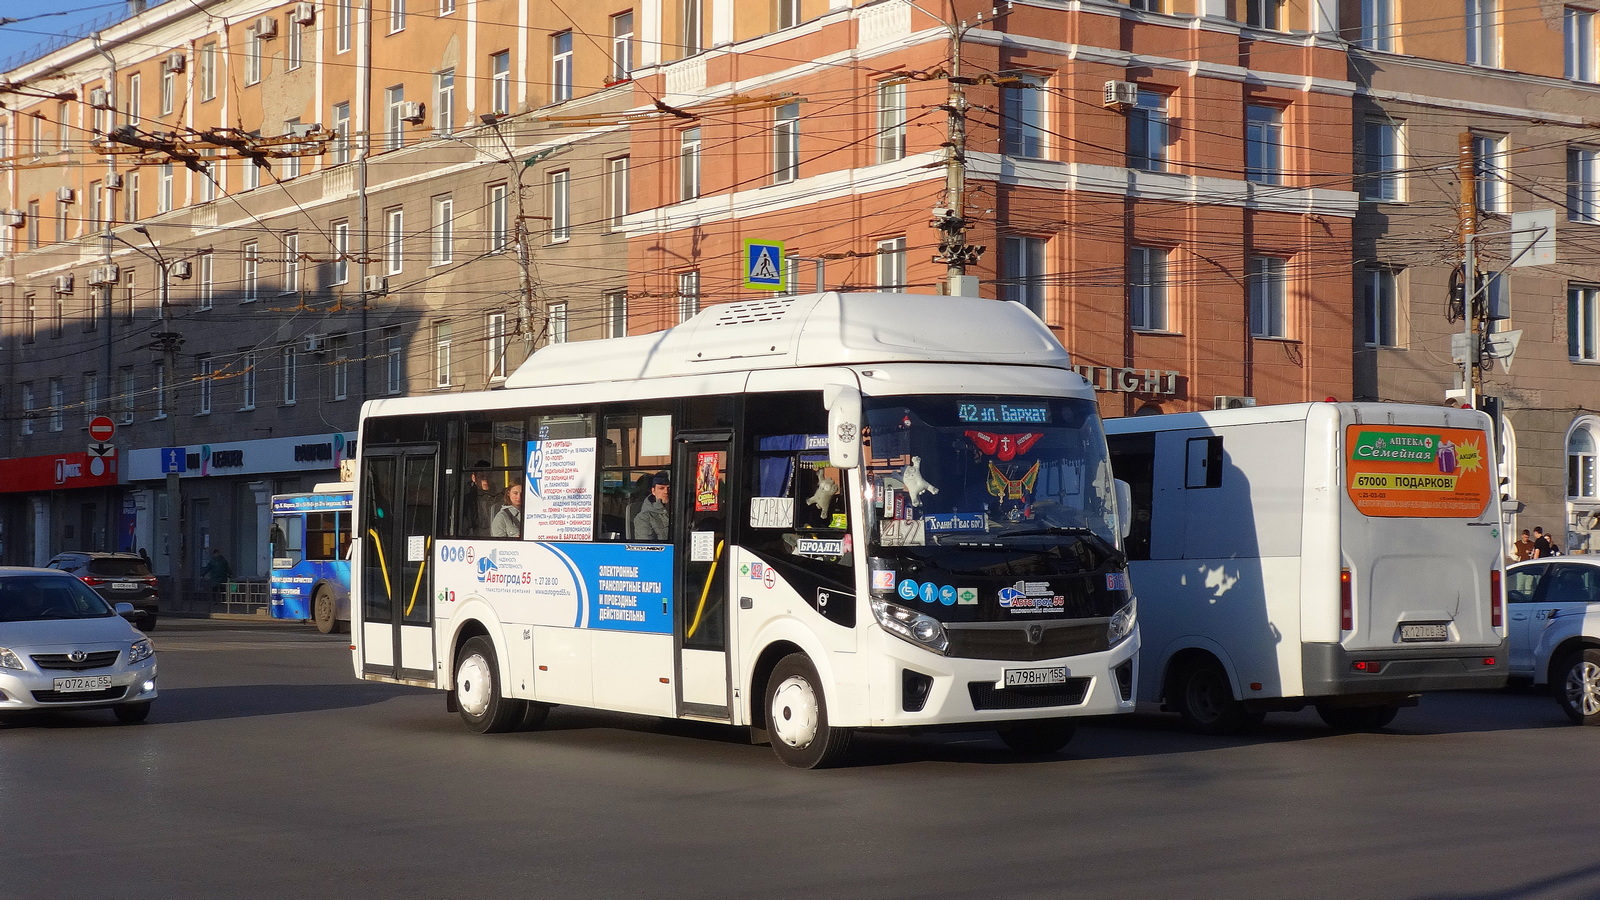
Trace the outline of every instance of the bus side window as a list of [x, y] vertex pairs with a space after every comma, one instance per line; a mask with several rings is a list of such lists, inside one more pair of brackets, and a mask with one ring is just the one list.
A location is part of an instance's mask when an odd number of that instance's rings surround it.
[[1223, 457], [1221, 436], [1208, 436], [1188, 439], [1186, 445], [1186, 465], [1185, 488], [1216, 488], [1222, 485], [1222, 467]]
[[1151, 558], [1152, 521], [1154, 490], [1155, 448], [1154, 433], [1139, 434], [1117, 434], [1107, 435], [1114, 477], [1129, 484], [1133, 509], [1129, 533], [1123, 542], [1129, 559], [1144, 560]]
[[614, 408], [603, 416], [603, 437], [598, 448], [601, 469], [600, 490], [596, 511], [598, 518], [597, 536], [600, 541], [660, 541], [661, 536], [639, 534], [639, 515], [651, 493], [652, 478], [670, 473], [674, 423], [671, 411], [662, 404], [650, 403]]

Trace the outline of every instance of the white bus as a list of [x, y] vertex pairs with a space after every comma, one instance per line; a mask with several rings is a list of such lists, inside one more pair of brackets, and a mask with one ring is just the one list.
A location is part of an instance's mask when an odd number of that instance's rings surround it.
[[1504, 546], [1493, 434], [1488, 416], [1475, 410], [1382, 403], [1311, 403], [1107, 420], [1106, 427], [1117, 477], [1131, 486], [1134, 514], [1126, 546], [1143, 613], [1140, 701], [1162, 701], [1196, 730], [1225, 734], [1258, 724], [1265, 712], [1314, 706], [1329, 725], [1342, 730], [1380, 729], [1423, 691], [1501, 687], [1507, 676], [1507, 636], [1501, 590]]
[[1093, 395], [1047, 327], [1020, 305], [951, 297], [829, 293], [718, 305], [663, 333], [543, 347], [497, 391], [372, 401], [363, 406], [356, 505], [354, 669], [360, 678], [441, 688], [471, 729], [482, 732], [536, 726], [553, 704], [745, 725], [791, 766], [813, 767], [838, 761], [854, 728], [988, 724], [1013, 748], [1048, 753], [1067, 743], [1077, 717], [1132, 710], [1138, 631], [1122, 553], [1119, 503]]

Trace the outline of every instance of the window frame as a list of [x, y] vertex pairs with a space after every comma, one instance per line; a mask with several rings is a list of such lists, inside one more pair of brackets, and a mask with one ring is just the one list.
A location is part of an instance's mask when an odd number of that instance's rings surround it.
[[1250, 329], [1253, 338], [1287, 340], [1290, 335], [1287, 298], [1289, 258], [1269, 255], [1251, 255], [1247, 261], [1247, 278], [1250, 307]]
[[1170, 299], [1170, 249], [1156, 246], [1136, 245], [1128, 247], [1128, 319], [1130, 329], [1136, 332], [1159, 333], [1170, 333], [1171, 316]]

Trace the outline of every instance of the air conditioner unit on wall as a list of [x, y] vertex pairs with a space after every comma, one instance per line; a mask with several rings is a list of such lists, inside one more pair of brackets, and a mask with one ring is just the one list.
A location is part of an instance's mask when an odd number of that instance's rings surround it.
[[278, 31], [278, 24], [276, 18], [272, 16], [263, 16], [253, 22], [253, 29], [256, 37], [263, 39], [267, 39], [276, 38]]
[[381, 275], [367, 275], [364, 281], [364, 290], [369, 293], [384, 293], [387, 289], [386, 278]]
[[65, 274], [56, 277], [55, 289], [58, 294], [72, 294], [74, 291], [74, 276], [71, 274]]
[[295, 5], [293, 12], [293, 21], [302, 25], [310, 25], [315, 22], [316, 14], [316, 8], [314, 4], [309, 2], [300, 2]]
[[74, 189], [66, 186], [60, 186], [57, 192], [57, 200], [62, 203], [74, 203], [76, 199], [76, 194]]
[[175, 73], [181, 73], [185, 71], [186, 67], [186, 56], [180, 52], [176, 52], [168, 55], [164, 60], [163, 67], [166, 72]]
[[1123, 109], [1136, 105], [1138, 100], [1138, 85], [1132, 82], [1122, 81], [1106, 81], [1104, 87], [1103, 107]]
[[408, 101], [400, 104], [400, 118], [404, 121], [413, 124], [419, 124], [423, 122], [425, 114], [425, 106], [422, 102]]
[[23, 227], [26, 223], [26, 214], [18, 210], [8, 210], [4, 213], [5, 219], [5, 224], [10, 227], [17, 228]]
[[1245, 408], [1256, 406], [1256, 398], [1247, 396], [1221, 395], [1214, 395], [1214, 409], [1219, 410]]
[[98, 88], [90, 90], [90, 106], [95, 109], [108, 110], [112, 108], [112, 104], [109, 91], [103, 88]]
[[180, 260], [172, 263], [171, 268], [171, 274], [174, 278], [186, 280], [192, 277], [192, 263], [188, 260]]
[[321, 352], [325, 349], [326, 343], [326, 339], [325, 335], [317, 333], [306, 334], [304, 345], [304, 351], [308, 353], [314, 353]]
[[122, 173], [108, 173], [105, 178], [105, 188], [113, 190], [119, 190], [123, 188], [124, 180]]

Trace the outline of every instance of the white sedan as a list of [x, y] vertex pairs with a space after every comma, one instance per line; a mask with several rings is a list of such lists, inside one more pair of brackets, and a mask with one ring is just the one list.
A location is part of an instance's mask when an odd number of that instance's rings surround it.
[[78, 578], [59, 570], [0, 567], [0, 714], [22, 711], [111, 708], [120, 722], [135, 723], [147, 719], [157, 692], [156, 656], [151, 641], [131, 625], [127, 617], [137, 615], [131, 604], [118, 603], [115, 609]]
[[1509, 665], [1511, 676], [1529, 679], [1535, 685], [1548, 684], [1561, 707], [1576, 724], [1600, 726], [1600, 556], [1584, 555], [1523, 561], [1507, 568], [1506, 600], [1509, 619]]

